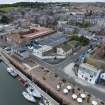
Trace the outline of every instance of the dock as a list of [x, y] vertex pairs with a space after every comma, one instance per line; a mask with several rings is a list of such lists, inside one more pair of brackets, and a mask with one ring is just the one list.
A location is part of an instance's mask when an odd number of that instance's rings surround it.
[[[49, 101], [50, 105], [61, 105], [57, 102], [45, 92], [40, 88], [33, 82], [28, 78], [26, 77], [28, 76], [26, 76], [13, 65], [11, 63], [4, 55], [5, 54], [7, 54], [4, 50], [0, 48], [0, 58], [8, 67], [12, 67], [15, 71], [16, 69], [16, 73], [24, 80], [28, 82], [28, 84], [34, 88], [35, 88], [40, 92], [43, 97], [44, 97]], [[31, 70], [30, 68], [29, 71]], [[35, 67], [34, 66], [34, 68], [35, 68]], [[33, 68], [32, 67], [32, 69], [33, 69]]]
[[[2, 49], [0, 53], [3, 60], [8, 66], [12, 67], [16, 70], [20, 77], [27, 81], [28, 81], [29, 84], [33, 87], [34, 87], [39, 90], [40, 93], [49, 100], [50, 103], [51, 101], [51, 105], [80, 105], [77, 100], [73, 100], [72, 95], [75, 93], [79, 98], [81, 93], [84, 93], [88, 95], [89, 94], [82, 89], [75, 89], [78, 87], [74, 87], [72, 83], [69, 82], [71, 81], [66, 81], [65, 79], [60, 76], [56, 74], [45, 66], [40, 64], [37, 61], [36, 63], [34, 62], [33, 61], [33, 66], [30, 66], [31, 64], [25, 62], [26, 64], [23, 63], [23, 61], [19, 60], [10, 54], [7, 53]], [[62, 91], [68, 86], [66, 85], [70, 85], [74, 88], [68, 93], [70, 94], [66, 94]], [[91, 98], [90, 100], [88, 96], [87, 95], [87, 99], [82, 102], [81, 104], [87, 105], [91, 105]], [[62, 87], [60, 91], [58, 91], [56, 86], [57, 86], [58, 83], [61, 83], [62, 81]], [[29, 58], [25, 60], [27, 60], [27, 61], [31, 58]], [[27, 65], [28, 64], [30, 65]]]

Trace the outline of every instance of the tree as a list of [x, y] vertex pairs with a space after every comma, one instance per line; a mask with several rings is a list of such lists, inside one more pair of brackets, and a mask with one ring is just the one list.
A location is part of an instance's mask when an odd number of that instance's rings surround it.
[[84, 46], [89, 44], [89, 39], [85, 38], [87, 37], [82, 36], [78, 37], [80, 36], [75, 35], [71, 37], [71, 40], [75, 40], [79, 42], [80, 44], [80, 45]]
[[7, 16], [3, 15], [1, 18], [0, 23], [7, 24], [11, 21], [10, 20]]

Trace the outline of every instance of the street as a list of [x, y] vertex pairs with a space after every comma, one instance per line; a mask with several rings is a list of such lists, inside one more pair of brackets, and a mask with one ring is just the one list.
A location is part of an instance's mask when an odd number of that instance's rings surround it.
[[102, 90], [103, 89], [97, 86], [98, 85], [93, 85], [88, 83], [85, 81], [81, 80], [77, 78], [73, 78], [64, 73], [64, 71], [63, 71], [65, 66], [69, 65], [69, 64], [77, 59], [80, 55], [88, 50], [88, 46], [86, 47], [80, 51], [75, 55], [73, 55], [69, 57], [65, 60], [62, 62], [58, 64], [54, 65], [49, 64], [44, 61], [43, 62], [40, 58], [33, 56], [32, 57], [36, 62], [40, 64], [44, 67], [48, 68], [48, 69], [53, 71], [63, 78], [64, 78], [70, 81], [71, 82], [75, 85], [82, 89], [83, 89], [88, 92], [92, 95], [94, 95], [96, 97], [105, 101], [105, 93], [104, 89]]

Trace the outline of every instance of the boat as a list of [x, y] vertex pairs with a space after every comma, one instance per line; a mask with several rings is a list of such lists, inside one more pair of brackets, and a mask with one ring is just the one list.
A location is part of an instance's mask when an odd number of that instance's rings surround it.
[[30, 86], [27, 88], [26, 87], [26, 91], [33, 96], [39, 98], [41, 98], [41, 94], [40, 93], [37, 89], [33, 88]]
[[28, 83], [26, 79], [25, 81], [24, 79], [20, 77], [16, 78], [19, 80], [24, 87], [28, 87]]
[[48, 100], [46, 98], [44, 101], [45, 105], [50, 105]]
[[39, 105], [45, 105], [45, 104], [40, 102]]
[[28, 93], [24, 91], [23, 90], [22, 94], [26, 100], [30, 101], [31, 102], [35, 103], [36, 101], [34, 97]]
[[15, 72], [13, 68], [9, 67], [8, 66], [7, 71], [11, 76], [16, 77], [17, 77], [18, 74]]

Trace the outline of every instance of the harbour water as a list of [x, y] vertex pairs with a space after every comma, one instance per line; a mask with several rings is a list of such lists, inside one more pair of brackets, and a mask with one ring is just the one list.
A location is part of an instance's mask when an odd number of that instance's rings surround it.
[[0, 105], [37, 105], [39, 104], [34, 104], [29, 102], [25, 99], [24, 98], [22, 95], [22, 90], [23, 92], [24, 88], [20, 82], [21, 81], [19, 81], [16, 79], [15, 79], [9, 75], [7, 71], [6, 70], [7, 67], [6, 66], [2, 61], [0, 64]]

